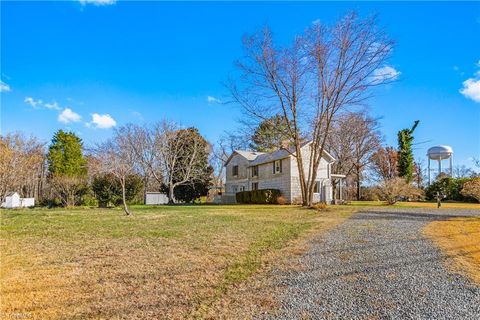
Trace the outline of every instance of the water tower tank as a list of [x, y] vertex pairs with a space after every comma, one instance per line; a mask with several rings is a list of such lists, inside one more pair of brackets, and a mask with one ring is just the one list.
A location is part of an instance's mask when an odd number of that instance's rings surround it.
[[442, 145], [437, 145], [439, 146], [435, 146], [428, 149], [427, 154], [428, 158], [432, 160], [442, 160], [450, 158], [453, 154], [453, 150], [450, 146]]

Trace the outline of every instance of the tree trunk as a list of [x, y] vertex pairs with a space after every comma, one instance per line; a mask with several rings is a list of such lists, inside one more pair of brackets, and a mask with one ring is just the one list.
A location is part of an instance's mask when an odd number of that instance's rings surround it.
[[168, 204], [174, 204], [174, 186], [172, 182], [169, 182], [169, 187], [168, 200], [169, 198]]
[[124, 176], [121, 180], [122, 193], [122, 197], [123, 207], [126, 215], [130, 215], [131, 214], [129, 210], [126, 201], [126, 197], [125, 178]]
[[356, 169], [356, 198], [358, 202], [360, 199], [360, 187], [361, 183], [360, 178], [360, 170], [357, 166]]

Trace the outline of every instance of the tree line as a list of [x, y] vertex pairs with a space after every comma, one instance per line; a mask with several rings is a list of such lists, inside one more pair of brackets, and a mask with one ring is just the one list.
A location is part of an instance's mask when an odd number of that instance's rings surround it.
[[213, 169], [210, 163], [211, 146], [195, 127], [185, 128], [171, 121], [165, 120], [150, 126], [142, 126], [128, 124], [115, 130], [111, 139], [85, 149], [82, 141], [75, 133], [58, 130], [54, 135], [48, 147], [34, 137], [26, 137], [19, 132], [0, 136], [0, 195], [2, 199], [10, 191], [18, 191], [23, 196], [33, 196], [42, 204], [53, 206], [98, 205], [102, 207], [121, 204], [126, 214], [131, 214], [127, 203], [143, 203], [146, 191], [163, 191], [168, 195], [169, 203], [182, 202], [192, 202], [207, 193], [213, 177]]

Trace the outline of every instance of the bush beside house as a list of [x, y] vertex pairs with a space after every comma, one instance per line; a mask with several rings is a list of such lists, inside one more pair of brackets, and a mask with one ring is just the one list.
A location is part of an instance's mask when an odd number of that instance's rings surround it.
[[262, 189], [260, 190], [244, 191], [236, 193], [236, 199], [237, 203], [246, 204], [277, 204], [277, 198], [281, 196], [280, 190], [276, 189]]

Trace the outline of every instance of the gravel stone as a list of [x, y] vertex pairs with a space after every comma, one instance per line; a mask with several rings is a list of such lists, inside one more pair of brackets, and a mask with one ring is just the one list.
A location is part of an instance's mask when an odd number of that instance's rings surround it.
[[356, 214], [346, 221], [329, 232], [312, 240], [307, 252], [299, 258], [299, 269], [284, 271], [274, 271], [276, 284], [284, 289], [279, 297], [280, 307], [278, 314], [269, 317], [277, 319], [480, 319], [480, 287], [465, 277], [447, 270], [445, 263], [448, 258], [427, 238], [422, 233], [423, 226], [433, 221], [465, 216], [480, 216], [480, 210], [443, 210], [398, 208], [386, 209], [382, 208], [365, 210]]

